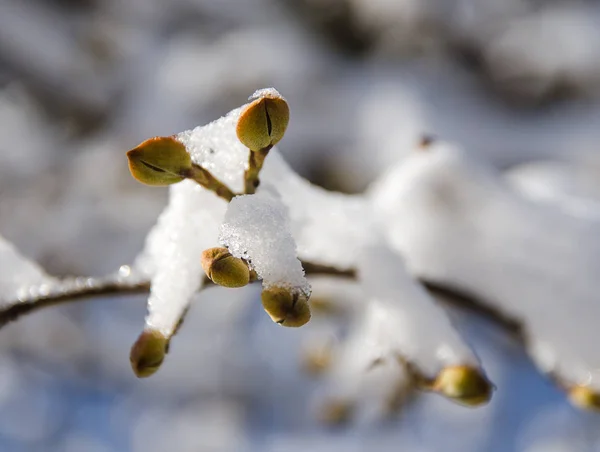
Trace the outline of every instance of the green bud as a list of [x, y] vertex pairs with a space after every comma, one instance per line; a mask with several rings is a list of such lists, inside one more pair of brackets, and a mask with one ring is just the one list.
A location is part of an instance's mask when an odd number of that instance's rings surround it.
[[270, 94], [261, 97], [248, 104], [241, 113], [237, 123], [236, 132], [239, 140], [252, 151], [257, 151], [274, 145], [282, 139], [288, 126], [289, 118], [289, 108], [287, 102], [280, 96], [274, 94]]
[[202, 254], [201, 264], [206, 274], [214, 283], [224, 287], [233, 288], [244, 287], [250, 282], [250, 271], [246, 262], [239, 258], [232, 256], [229, 252], [227, 248], [219, 247], [206, 249]]
[[172, 137], [156, 137], [145, 141], [133, 149], [127, 152], [130, 172], [135, 179], [147, 185], [162, 186], [173, 184], [184, 180], [192, 168], [192, 163], [190, 155], [186, 150], [184, 144]]
[[156, 372], [160, 367], [164, 359], [168, 344], [168, 339], [162, 334], [155, 330], [144, 330], [131, 349], [130, 356], [131, 367], [138, 378], [145, 378], [150, 376]]
[[600, 394], [594, 391], [590, 388], [586, 386], [574, 386], [569, 390], [568, 395], [570, 401], [573, 405], [586, 410], [595, 411], [600, 411]]
[[433, 385], [434, 390], [464, 405], [475, 406], [487, 403], [491, 398], [493, 386], [489, 381], [479, 370], [466, 366], [452, 366], [444, 369], [440, 372]]
[[300, 291], [282, 287], [271, 287], [263, 290], [261, 298], [264, 309], [274, 322], [287, 327], [299, 327], [305, 324], [309, 321], [311, 316], [307, 298], [303, 295]]

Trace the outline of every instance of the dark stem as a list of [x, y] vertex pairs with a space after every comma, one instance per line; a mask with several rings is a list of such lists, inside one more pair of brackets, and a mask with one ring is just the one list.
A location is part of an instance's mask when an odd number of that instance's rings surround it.
[[[66, 280], [61, 290], [55, 293], [43, 294], [41, 290], [28, 291], [31, 295], [22, 296], [18, 299], [0, 301], [0, 328], [22, 316], [46, 307], [80, 301], [93, 297], [102, 297], [148, 293], [151, 284], [147, 280], [135, 281], [113, 277], [111, 278], [79, 278]], [[421, 282], [432, 295], [441, 297], [441, 301], [445, 304], [482, 315], [500, 325], [520, 339], [523, 339], [521, 326], [518, 322], [503, 315], [489, 306], [483, 301], [465, 292], [441, 283], [421, 280]], [[315, 264], [308, 262], [303, 262], [303, 266], [307, 275], [327, 275], [351, 278], [356, 278], [354, 270], [340, 270], [330, 267]], [[212, 283], [207, 277], [206, 283]]]

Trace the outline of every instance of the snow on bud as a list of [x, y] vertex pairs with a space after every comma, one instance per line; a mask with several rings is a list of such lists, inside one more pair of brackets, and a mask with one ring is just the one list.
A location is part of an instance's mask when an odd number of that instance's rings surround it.
[[491, 397], [493, 386], [485, 376], [478, 370], [471, 367], [463, 366], [452, 366], [442, 370], [433, 384], [433, 390], [434, 390], [464, 405], [475, 406], [487, 403]]
[[138, 378], [145, 378], [150, 376], [156, 372], [160, 367], [164, 359], [168, 345], [168, 339], [158, 331], [148, 329], [143, 331], [133, 346], [130, 353], [130, 360], [132, 368]]
[[257, 151], [274, 145], [282, 139], [288, 125], [289, 119], [289, 108], [287, 103], [283, 97], [275, 90], [260, 90], [253, 96], [254, 100], [244, 108], [239, 117], [236, 129], [236, 133], [240, 142], [253, 151]]
[[261, 297], [264, 309], [274, 322], [287, 327], [299, 327], [305, 324], [309, 321], [311, 316], [307, 298], [301, 291], [283, 287], [274, 286], [263, 289]]
[[239, 258], [232, 256], [228, 249], [223, 247], [216, 247], [205, 250], [202, 254], [201, 264], [206, 274], [214, 283], [224, 287], [233, 288], [244, 287], [250, 282], [250, 271], [246, 262]]
[[173, 184], [184, 180], [192, 168], [192, 160], [183, 143], [172, 137], [155, 137], [145, 141], [133, 149], [127, 152], [130, 172], [135, 179], [147, 185], [162, 186]]
[[568, 393], [568, 396], [571, 403], [576, 406], [583, 409], [593, 411], [600, 411], [600, 394], [593, 391], [590, 387], [577, 385], [571, 388]]

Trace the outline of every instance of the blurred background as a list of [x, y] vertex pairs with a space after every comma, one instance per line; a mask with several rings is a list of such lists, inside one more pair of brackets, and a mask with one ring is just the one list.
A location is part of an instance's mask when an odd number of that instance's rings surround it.
[[[132, 261], [166, 200], [167, 190], [144, 187], [129, 177], [124, 152], [150, 136], [171, 134], [212, 120], [241, 105], [256, 88], [274, 86], [289, 100], [292, 121], [280, 149], [298, 172], [327, 188], [360, 193], [381, 170], [401, 158], [427, 132], [459, 144], [505, 170], [527, 162], [550, 159], [600, 171], [600, 3], [592, 1], [519, 0], [0, 0], [0, 232], [54, 275], [102, 275]], [[494, 325], [460, 312], [450, 312], [460, 329], [476, 349], [498, 390], [488, 407], [466, 410], [436, 395], [419, 394], [396, 417], [329, 428], [319, 423], [320, 381], [302, 372], [301, 353], [312, 332], [310, 325], [297, 332], [275, 327], [259, 307], [256, 287], [240, 290], [211, 289], [199, 295], [161, 370], [150, 380], [136, 380], [128, 364], [129, 348], [142, 328], [146, 302], [144, 296], [107, 298], [41, 311], [0, 331], [0, 451], [128, 452], [199, 451], [474, 451], [579, 452], [600, 451], [599, 417], [572, 409], [557, 389], [535, 371], [517, 343]], [[600, 197], [600, 178], [588, 177], [589, 196]]]

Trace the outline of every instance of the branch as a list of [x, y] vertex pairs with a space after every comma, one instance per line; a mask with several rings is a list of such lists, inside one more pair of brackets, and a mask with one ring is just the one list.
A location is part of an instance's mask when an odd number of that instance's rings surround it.
[[43, 308], [68, 303], [81, 301], [93, 297], [114, 296], [147, 293], [150, 287], [149, 281], [145, 280], [134, 281], [115, 276], [103, 278], [86, 277], [68, 278], [60, 281], [55, 289], [49, 291], [43, 286], [33, 286], [28, 289], [27, 294], [12, 299], [0, 301], [0, 328], [24, 315], [29, 314]]
[[[32, 286], [26, 295], [12, 299], [0, 301], [0, 328], [24, 315], [29, 314], [46, 307], [85, 300], [94, 297], [116, 296], [148, 293], [151, 283], [147, 280], [135, 280], [118, 276], [111, 276], [103, 278], [86, 277], [70, 278], [63, 280], [58, 284], [57, 289], [49, 292], [42, 286]], [[421, 280], [421, 282], [432, 295], [442, 296], [443, 303], [478, 314], [490, 319], [521, 339], [521, 325], [517, 322], [488, 307], [485, 302], [460, 290], [436, 282]], [[303, 267], [307, 275], [327, 275], [354, 278], [356, 273], [352, 270], [341, 271], [337, 269], [308, 262], [302, 262]], [[212, 284], [208, 277], [206, 281]]]

